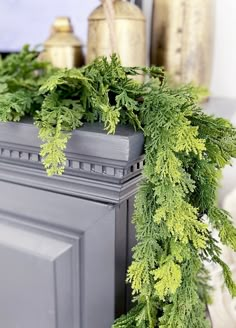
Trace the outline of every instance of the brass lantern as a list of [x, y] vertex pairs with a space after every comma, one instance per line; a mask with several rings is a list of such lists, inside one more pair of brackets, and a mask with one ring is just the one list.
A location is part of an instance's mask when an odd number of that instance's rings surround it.
[[57, 17], [54, 22], [51, 35], [44, 44], [45, 51], [43, 54], [42, 58], [51, 62], [53, 66], [61, 68], [67, 68], [78, 67], [82, 65], [83, 61], [82, 48], [80, 40], [74, 35], [72, 26], [69, 17]]
[[[113, 2], [114, 14], [114, 28], [116, 36], [116, 52], [120, 55], [121, 61], [124, 66], [142, 66], [146, 65], [146, 25], [145, 18], [140, 8], [133, 4], [132, 3], [120, 0], [116, 0]], [[93, 11], [89, 17], [88, 40], [88, 44], [86, 62], [89, 63], [99, 56], [110, 56], [113, 51], [111, 46], [110, 33], [111, 33], [103, 5], [101, 5]]]

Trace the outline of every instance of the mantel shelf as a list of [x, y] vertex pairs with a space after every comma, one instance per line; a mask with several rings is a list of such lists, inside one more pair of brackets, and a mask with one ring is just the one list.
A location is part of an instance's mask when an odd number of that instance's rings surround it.
[[42, 159], [40, 155], [40, 148], [41, 142], [38, 136], [38, 130], [34, 124], [29, 119], [18, 123], [13, 122], [5, 123], [0, 123], [0, 179], [6, 179], [19, 184], [29, 185], [48, 190], [56, 190], [62, 193], [67, 193], [75, 195], [79, 194], [92, 199], [113, 202], [117, 202], [119, 198], [126, 197], [128, 185], [124, 183], [134, 179], [131, 184], [136, 182], [140, 175], [143, 165], [143, 144], [144, 138], [142, 132], [135, 132], [132, 128], [128, 127], [118, 126], [116, 133], [113, 135], [107, 135], [103, 128], [102, 124], [97, 123], [93, 124], [86, 124], [78, 130], [73, 131], [71, 139], [68, 144], [66, 151], [67, 160], [65, 172], [62, 176], [47, 177], [42, 164]]

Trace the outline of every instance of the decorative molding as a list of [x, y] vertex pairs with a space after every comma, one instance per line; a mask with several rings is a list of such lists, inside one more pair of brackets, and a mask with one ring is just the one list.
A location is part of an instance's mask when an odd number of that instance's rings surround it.
[[[104, 162], [105, 163], [98, 163], [94, 161], [90, 160], [80, 159], [68, 159], [66, 163], [66, 173], [68, 174], [72, 173], [80, 176], [80, 173], [85, 174], [97, 175], [105, 177], [111, 177], [119, 179], [129, 178], [136, 175], [142, 171], [144, 160], [142, 156], [135, 161], [127, 164], [125, 167], [121, 165], [120, 166]], [[35, 168], [43, 169], [41, 156], [37, 153], [26, 151], [17, 150], [13, 148], [0, 147], [0, 161], [8, 160], [19, 165], [24, 164], [29, 164], [31, 168], [33, 164]]]
[[130, 128], [122, 126], [118, 126], [115, 135], [107, 135], [100, 124], [86, 124], [81, 128], [73, 132], [71, 139], [67, 145], [66, 154], [67, 159], [65, 173], [61, 176], [54, 176], [48, 177], [44, 169], [41, 156], [39, 155], [41, 142], [38, 137], [38, 129], [29, 121], [20, 123], [0, 123], [0, 180], [35, 188], [86, 199], [113, 204], [116, 204], [126, 199], [135, 193], [138, 187], [137, 185], [142, 178], [141, 173], [144, 161], [143, 150], [143, 136], [141, 132], [136, 132]]
[[139, 173], [131, 179], [124, 181], [117, 179], [115, 184], [111, 176], [111, 179], [99, 178], [93, 179], [86, 177], [65, 174], [61, 176], [48, 177], [43, 169], [39, 170], [32, 167], [25, 167], [22, 165], [14, 165], [11, 161], [11, 165], [9, 162], [0, 161], [0, 181], [5, 181], [20, 185], [22, 185], [48, 191], [55, 192], [85, 199], [113, 204], [120, 203], [136, 193], [139, 184], [142, 178], [142, 177]]

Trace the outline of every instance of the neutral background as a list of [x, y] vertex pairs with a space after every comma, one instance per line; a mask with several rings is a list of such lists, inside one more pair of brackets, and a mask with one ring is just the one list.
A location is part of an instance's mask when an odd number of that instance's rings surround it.
[[[5, 51], [11, 51], [20, 49], [23, 44], [28, 43], [33, 45], [42, 43], [48, 36], [51, 24], [55, 16], [66, 15], [71, 17], [76, 33], [81, 39], [84, 45], [86, 44], [87, 28], [87, 18], [90, 12], [99, 4], [99, 0], [42, 0], [38, 1], [28, 0], [0, 0], [0, 52]], [[232, 98], [236, 97], [235, 87], [236, 65], [236, 0], [214, 0], [216, 5], [216, 15], [215, 38], [211, 91], [214, 96], [222, 96]], [[144, 0], [145, 12], [148, 17], [150, 12], [148, 9], [152, 4], [152, 0]]]

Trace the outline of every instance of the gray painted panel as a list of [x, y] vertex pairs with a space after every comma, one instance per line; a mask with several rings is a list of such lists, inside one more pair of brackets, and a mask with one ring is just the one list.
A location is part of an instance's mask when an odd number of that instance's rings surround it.
[[[72, 246], [62, 241], [52, 240], [51, 238], [34, 233], [30, 231], [25, 230], [21, 230], [17, 227], [14, 227], [2, 224], [0, 231], [0, 244], [16, 249], [19, 251], [28, 253], [36, 256], [45, 258], [49, 261], [53, 261], [61, 255], [62, 253], [66, 251]], [[11, 238], [8, 237], [11, 236]]]
[[[68, 307], [69, 307], [72, 312], [70, 315], [71, 328], [73, 323], [73, 328], [81, 327], [80, 295], [81, 291], [81, 270], [82, 266], [81, 259], [81, 239], [82, 235], [75, 234], [72, 232], [66, 232], [50, 226], [48, 225], [39, 225], [38, 222], [30, 222], [21, 217], [11, 215], [11, 216], [5, 214], [0, 211], [0, 222], [4, 225], [10, 225], [12, 231], [8, 234], [2, 234], [2, 238], [7, 245], [13, 236], [14, 238], [14, 227], [21, 231], [21, 234], [24, 238], [24, 235], [29, 236], [33, 235], [36, 240], [48, 240], [48, 243], [36, 243], [36, 247], [34, 247], [36, 253], [40, 252], [40, 245], [45, 254], [48, 249], [50, 255], [50, 248], [55, 249], [55, 246], [62, 244], [55, 241], [60, 241], [67, 245], [71, 245], [70, 249], [54, 259], [54, 270], [55, 282], [54, 286], [55, 302], [57, 310], [57, 320], [58, 324], [63, 325], [59, 322], [65, 322], [65, 319]], [[35, 243], [32, 239], [21, 238], [21, 248], [26, 249], [27, 244], [31, 245]], [[69, 286], [71, 286], [70, 299], [65, 304], [64, 290], [68, 297]], [[54, 242], [52, 247], [50, 243], [51, 238]], [[17, 249], [20, 247], [17, 244]]]
[[[78, 320], [73, 320], [75, 319], [75, 315], [74, 311], [80, 312], [80, 308], [76, 309], [74, 308], [73, 299], [73, 293], [75, 287], [73, 283], [74, 282], [72, 272], [73, 274], [73, 267], [76, 262], [73, 263], [72, 248], [66, 254], [62, 254], [54, 263], [54, 286], [55, 290], [54, 291], [56, 307], [56, 321], [57, 323], [56, 328], [66, 328], [64, 327], [71, 328], [69, 327], [76, 328], [82, 328]], [[81, 291], [76, 290], [77, 293]]]
[[[71, 266], [66, 268], [67, 274], [63, 274], [64, 278], [56, 285], [56, 281], [60, 278], [54, 270], [54, 266], [57, 261], [62, 261], [66, 264], [65, 258], [68, 257], [71, 262], [71, 245], [64, 242], [60, 241], [14, 227], [0, 224], [0, 258], [1, 264], [0, 287], [0, 318], [1, 326], [5, 328], [11, 328], [15, 327], [20, 328], [53, 328], [62, 327], [59, 323], [60, 319], [63, 323], [67, 319], [68, 328], [73, 327], [71, 321], [73, 317], [73, 311], [71, 296], [72, 295], [71, 282], [69, 278], [71, 275]], [[58, 315], [58, 309], [57, 304], [63, 301], [66, 305], [62, 313]], [[65, 285], [69, 286], [69, 293], [64, 293], [65, 289]], [[57, 296], [55, 299], [55, 292]], [[67, 279], [66, 283], [64, 279]]]
[[112, 210], [112, 206], [107, 205], [64, 195], [32, 188], [22, 186], [0, 181], [0, 209], [6, 212], [16, 214], [34, 221], [38, 221], [46, 224], [48, 223], [63, 227], [70, 230], [79, 231], [85, 231], [98, 220], [104, 218], [102, 217]]
[[83, 303], [83, 328], [110, 328], [114, 320], [115, 304], [115, 222], [115, 210], [111, 211], [108, 215], [91, 227], [84, 236], [84, 257], [83, 262], [84, 284]]
[[[81, 322], [81, 328], [88, 328], [92, 327], [101, 328], [110, 328], [111, 324], [114, 319], [115, 295], [115, 208], [110, 206], [54, 193], [46, 192], [31, 188], [0, 182], [0, 190], [4, 190], [0, 204], [0, 208], [5, 209], [9, 208], [11, 203], [10, 213], [2, 215], [9, 224], [14, 223], [18, 228], [11, 229], [11, 233], [6, 235], [6, 243], [14, 236], [13, 230], [21, 228], [22, 234], [30, 234], [34, 231], [39, 235], [38, 238], [47, 241], [55, 235], [59, 237], [61, 229], [73, 230], [72, 235], [77, 232], [85, 231], [81, 238], [80, 251], [76, 256], [80, 258], [79, 267], [77, 267], [74, 246], [71, 253], [65, 258], [59, 258], [54, 261], [55, 284], [54, 291], [51, 289], [50, 293], [55, 294], [55, 306], [57, 309], [57, 318], [56, 328], [62, 328], [68, 317], [68, 307], [72, 311], [66, 328], [80, 328], [78, 319], [76, 319], [76, 313], [82, 315]], [[78, 289], [78, 285], [75, 275], [81, 275], [81, 280], [80, 289]], [[27, 249], [27, 244], [24, 237], [21, 244]], [[46, 206], [44, 208], [39, 204], [46, 202]], [[50, 238], [46, 236], [44, 230], [48, 231]], [[81, 300], [81, 305], [79, 308], [79, 303], [76, 296]], [[39, 243], [35, 243], [35, 253]], [[47, 251], [48, 247], [46, 242], [44, 243]], [[10, 201], [9, 194], [14, 201]], [[68, 241], [69, 238], [63, 238]], [[30, 233], [26, 231], [30, 229]], [[89, 214], [86, 218], [86, 213]]]
[[[134, 210], [134, 206], [135, 196], [131, 196], [128, 201], [128, 209], [127, 214], [128, 218], [127, 235], [128, 240], [127, 245], [127, 261], [126, 266], [127, 264], [127, 270], [130, 265], [132, 261], [132, 249], [135, 245], [137, 241], [136, 242], [135, 233], [135, 227], [133, 223], [132, 222], [132, 218]], [[132, 300], [131, 293], [131, 289], [130, 284], [127, 284], [126, 294], [127, 292], [126, 305], [128, 311], [132, 306], [131, 298]]]
[[116, 242], [115, 240], [116, 248], [115, 266], [116, 274], [116, 285], [115, 283], [116, 288], [115, 293], [116, 291], [116, 306], [115, 313], [116, 317], [120, 316], [121, 314], [125, 313], [126, 309], [125, 301], [126, 299], [126, 287], [124, 282], [126, 281], [126, 275], [127, 249], [127, 221], [128, 201], [126, 200], [120, 204], [116, 208]]

